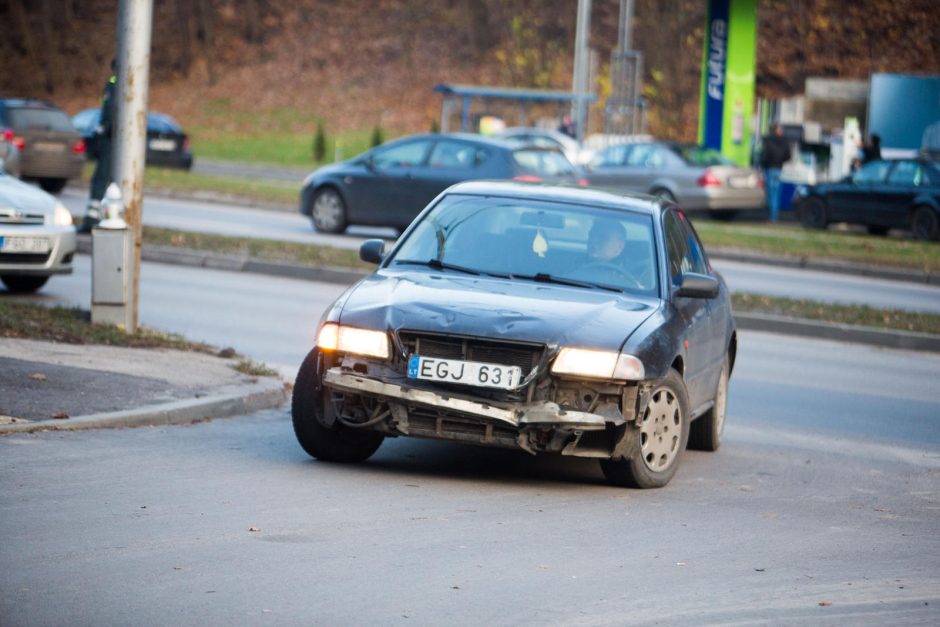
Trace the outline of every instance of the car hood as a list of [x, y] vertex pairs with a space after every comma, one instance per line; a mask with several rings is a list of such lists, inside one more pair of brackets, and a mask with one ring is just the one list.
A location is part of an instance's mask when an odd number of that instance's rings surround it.
[[42, 213], [46, 215], [54, 213], [56, 202], [54, 197], [32, 185], [23, 182], [16, 178], [3, 173], [0, 177], [0, 210], [9, 209], [32, 213]]
[[618, 350], [631, 333], [656, 310], [660, 303], [659, 299], [635, 297], [607, 291], [551, 285], [526, 281], [456, 275], [445, 273], [416, 271], [400, 272], [385, 269], [377, 272], [360, 282], [349, 294], [340, 315], [340, 323], [361, 328], [384, 329], [392, 333], [403, 329], [539, 343], [550, 347], [571, 346], [604, 350]]

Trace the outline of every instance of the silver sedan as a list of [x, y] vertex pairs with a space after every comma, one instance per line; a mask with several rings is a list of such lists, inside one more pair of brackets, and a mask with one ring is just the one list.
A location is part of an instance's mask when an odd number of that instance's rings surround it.
[[598, 153], [592, 161], [588, 175], [589, 185], [619, 192], [636, 192], [647, 193], [677, 203], [687, 211], [708, 210], [718, 217], [731, 217], [739, 210], [765, 208], [765, 198], [762, 178], [756, 170], [737, 166], [712, 149], [661, 141], [645, 141], [610, 146]]
[[51, 195], [0, 170], [0, 279], [10, 292], [19, 293], [34, 292], [44, 285], [52, 274], [66, 274], [72, 272], [72, 261], [76, 248], [76, 233], [69, 210]]

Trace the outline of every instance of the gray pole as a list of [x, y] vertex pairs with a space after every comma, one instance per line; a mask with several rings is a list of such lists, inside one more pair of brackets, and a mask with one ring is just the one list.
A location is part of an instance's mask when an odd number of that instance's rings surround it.
[[573, 87], [573, 93], [575, 97], [575, 113], [574, 117], [576, 128], [577, 138], [579, 142], [583, 141], [587, 117], [587, 106], [589, 62], [588, 47], [589, 41], [591, 0], [579, 0], [578, 5], [575, 48]]
[[120, 188], [125, 207], [125, 220], [133, 235], [134, 245], [132, 283], [130, 292], [131, 306], [130, 324], [126, 332], [133, 333], [137, 329], [142, 219], [143, 185], [146, 143], [146, 127], [153, 5], [153, 0], [120, 0], [118, 15], [117, 86], [116, 124], [112, 178]]
[[631, 30], [632, 26], [632, 17], [634, 13], [634, 0], [621, 0], [620, 5], [620, 11], [619, 34], [618, 40], [619, 52], [624, 53], [630, 51], [632, 43], [632, 34]]

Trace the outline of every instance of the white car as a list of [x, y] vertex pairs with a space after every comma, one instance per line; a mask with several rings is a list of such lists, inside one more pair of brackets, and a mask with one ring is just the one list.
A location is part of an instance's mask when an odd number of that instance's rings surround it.
[[67, 208], [53, 196], [0, 170], [0, 279], [9, 291], [15, 293], [31, 293], [42, 287], [52, 274], [67, 274], [72, 272], [72, 260], [76, 250], [76, 233], [71, 214]]

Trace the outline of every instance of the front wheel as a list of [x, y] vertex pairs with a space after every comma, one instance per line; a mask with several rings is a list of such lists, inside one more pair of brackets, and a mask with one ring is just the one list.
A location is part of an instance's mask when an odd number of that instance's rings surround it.
[[0, 278], [9, 291], [15, 293], [31, 293], [35, 292], [48, 282], [49, 276], [21, 275], [2, 275]]
[[921, 206], [916, 209], [912, 215], [911, 224], [912, 233], [915, 239], [929, 241], [936, 240], [940, 234], [940, 224], [938, 221], [937, 213], [929, 207], [925, 206]]
[[347, 225], [346, 206], [338, 191], [331, 188], [324, 188], [316, 193], [314, 198], [311, 217], [314, 228], [318, 231], [332, 233], [343, 233], [346, 229]]
[[689, 438], [689, 412], [687, 391], [683, 380], [677, 371], [671, 369], [667, 375], [655, 383], [649, 402], [639, 423], [639, 437], [629, 458], [621, 460], [600, 460], [601, 468], [608, 481], [615, 485], [645, 489], [663, 487], [672, 479], [676, 472]]
[[726, 419], [729, 375], [729, 362], [727, 356], [724, 360], [716, 389], [712, 408], [691, 423], [688, 445], [689, 448], [707, 451], [716, 451], [720, 446]]
[[292, 399], [292, 421], [296, 437], [302, 448], [311, 456], [324, 461], [348, 463], [365, 461], [378, 449], [384, 438], [381, 434], [370, 431], [358, 431], [344, 426], [335, 420], [329, 391], [321, 386], [320, 381], [321, 374], [317, 366], [319, 353], [315, 350], [310, 352], [302, 364], [295, 381]]
[[805, 228], [818, 229], [825, 229], [828, 224], [828, 219], [827, 210], [824, 202], [819, 198], [810, 198], [806, 202], [801, 211], [800, 219], [801, 223]]

